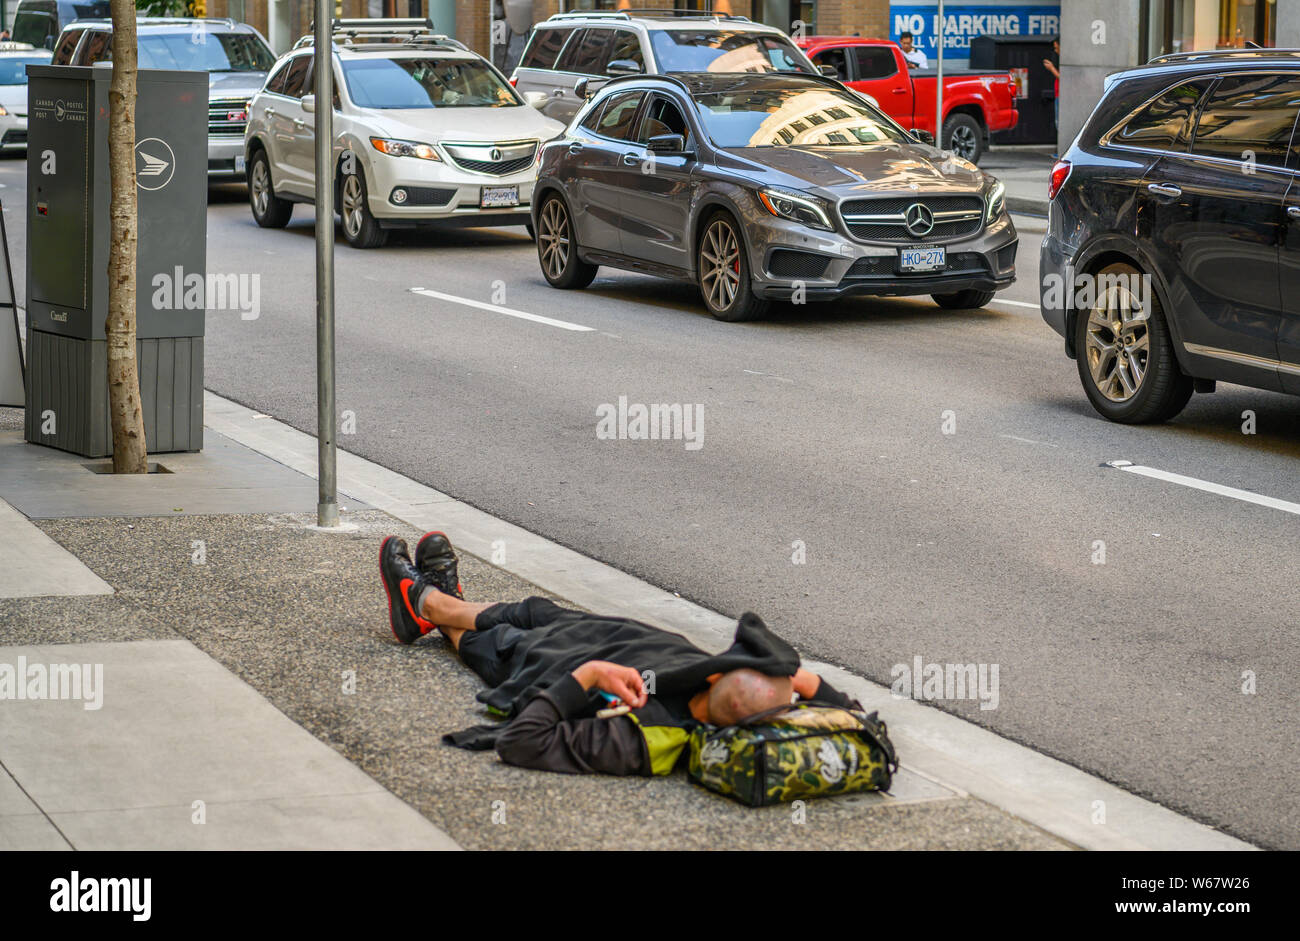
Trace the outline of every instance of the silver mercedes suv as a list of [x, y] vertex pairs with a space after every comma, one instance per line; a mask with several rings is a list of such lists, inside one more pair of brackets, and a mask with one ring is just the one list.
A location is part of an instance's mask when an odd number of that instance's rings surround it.
[[919, 142], [886, 116], [832, 78], [787, 73], [723, 74], [704, 72], [614, 79], [593, 96], [564, 137], [543, 147], [532, 207], [542, 274], [557, 288], [585, 288], [602, 264], [698, 283], [707, 309], [720, 320], [737, 321], [758, 317], [770, 299], [827, 300], [851, 294], [930, 295], [944, 308], [978, 308], [1014, 281], [1017, 234], [1006, 208], [1003, 185], [968, 161]]

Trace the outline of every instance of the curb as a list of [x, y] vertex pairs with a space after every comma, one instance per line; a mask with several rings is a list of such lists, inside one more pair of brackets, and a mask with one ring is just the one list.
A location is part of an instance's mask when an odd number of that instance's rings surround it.
[[1049, 202], [1045, 199], [1022, 197], [1007, 195], [1006, 204], [1009, 211], [1017, 214], [1037, 216], [1047, 218]]

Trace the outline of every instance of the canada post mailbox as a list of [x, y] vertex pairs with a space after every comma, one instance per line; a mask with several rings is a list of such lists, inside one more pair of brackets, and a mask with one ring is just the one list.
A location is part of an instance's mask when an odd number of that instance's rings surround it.
[[[108, 311], [108, 266], [111, 232], [108, 145], [110, 67], [28, 66], [27, 371], [26, 440], [97, 458], [112, 454], [108, 398], [105, 322]], [[137, 357], [147, 446], [150, 452], [191, 451], [202, 449], [203, 339], [205, 326], [208, 76], [204, 72], [139, 70], [136, 108], [137, 240]]]

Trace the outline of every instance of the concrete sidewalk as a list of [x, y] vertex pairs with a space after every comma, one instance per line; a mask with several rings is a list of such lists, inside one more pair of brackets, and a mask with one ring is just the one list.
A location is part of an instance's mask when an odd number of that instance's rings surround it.
[[[0, 496], [32, 518], [0, 515], [0, 542], [32, 527], [113, 591], [105, 594], [0, 598], [0, 663], [102, 664], [101, 708], [74, 701], [0, 702], [0, 848], [297, 847], [656, 848], [1024, 849], [1198, 845], [1231, 848], [1245, 845], [1081, 774], [1063, 777], [1057, 764], [958, 720], [816, 663], [857, 695], [874, 696], [896, 739], [903, 765], [891, 795], [856, 795], [811, 803], [804, 823], [794, 823], [789, 807], [749, 809], [690, 785], [683, 772], [653, 780], [550, 775], [505, 766], [491, 753], [468, 753], [440, 744], [441, 733], [485, 721], [473, 697], [480, 684], [437, 635], [406, 648], [392, 640], [375, 563], [380, 536], [397, 532], [413, 543], [423, 528], [445, 528], [462, 547], [462, 580], [471, 601], [542, 594], [578, 607], [600, 606], [681, 630], [706, 647], [726, 643], [729, 621], [345, 453], [339, 456], [349, 534], [312, 531], [315, 484], [307, 475], [315, 440], [209, 394], [207, 446], [202, 455], [161, 455], [172, 479], [124, 480], [92, 474], [73, 456], [22, 443], [20, 431], [0, 431]], [[80, 514], [72, 516], [39, 485], [53, 478], [68, 487]], [[1115, 825], [1087, 828], [1088, 799], [1106, 798]], [[482, 559], [502, 539], [510, 561], [495, 566]], [[998, 777], [1003, 765], [1023, 778], [1019, 793]], [[0, 426], [14, 427], [15, 413], [0, 411]], [[216, 493], [221, 479], [246, 481]]]
[[981, 159], [979, 167], [1002, 181], [1006, 187], [1008, 208], [1012, 213], [1046, 217], [1049, 201], [1047, 196], [1051, 170], [1055, 162], [1053, 147], [1035, 145], [995, 146], [989, 149]]

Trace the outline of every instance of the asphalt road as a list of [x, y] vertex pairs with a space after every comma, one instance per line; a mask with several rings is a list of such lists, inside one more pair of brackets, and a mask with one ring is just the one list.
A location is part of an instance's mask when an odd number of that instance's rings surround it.
[[[725, 613], [755, 610], [804, 652], [888, 683], [896, 663], [997, 665], [998, 707], [985, 710], [974, 699], [937, 705], [1244, 838], [1269, 846], [1300, 848], [1300, 749], [1297, 617], [1300, 518], [1291, 513], [1101, 466], [1122, 459], [1288, 501], [1300, 501], [1300, 400], [1231, 386], [1195, 399], [1178, 419], [1162, 427], [1127, 428], [1102, 421], [1086, 402], [1072, 363], [1035, 308], [1038, 232], [1022, 231], [1018, 283], [984, 311], [943, 311], [926, 299], [857, 299], [830, 306], [779, 307], [764, 323], [724, 324], [709, 318], [692, 287], [606, 270], [588, 290], [562, 293], [546, 285], [522, 228], [397, 235], [383, 250], [337, 249], [338, 385], [342, 446], [527, 528]], [[206, 386], [312, 433], [316, 427], [312, 212], [299, 206], [287, 231], [258, 230], [239, 187], [214, 188], [209, 209], [209, 271], [260, 276], [260, 316], [209, 312]], [[681, 403], [703, 411], [702, 447], [679, 440], [604, 440], [597, 435], [598, 408], [628, 403]], [[11, 240], [21, 224], [22, 163], [3, 161], [0, 176]], [[592, 329], [571, 330], [462, 302], [485, 303]], [[1257, 413], [1257, 434], [1242, 434], [1244, 410]], [[1242, 692], [1248, 670], [1257, 691]]]

